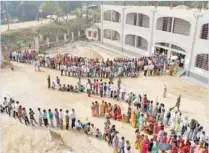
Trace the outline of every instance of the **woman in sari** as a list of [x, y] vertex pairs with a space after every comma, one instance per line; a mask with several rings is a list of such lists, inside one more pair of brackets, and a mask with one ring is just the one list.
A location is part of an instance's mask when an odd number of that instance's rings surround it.
[[157, 122], [154, 123], [153, 132], [153, 137], [155, 141], [157, 140], [157, 136], [160, 130], [160, 128]]
[[117, 120], [117, 105], [114, 105], [113, 112], [114, 110], [114, 114], [113, 119], [116, 120]]
[[100, 117], [104, 117], [105, 111], [104, 109], [105, 107], [104, 101], [102, 101], [102, 104], [100, 106]]
[[91, 110], [92, 112], [92, 116], [95, 117], [96, 117], [95, 108], [95, 104], [96, 103], [92, 102]]
[[95, 107], [96, 111], [95, 109], [96, 117], [99, 117], [99, 105], [97, 101], [95, 103]]
[[131, 123], [133, 128], [136, 128], [136, 114], [134, 110], [131, 115]]
[[140, 148], [139, 147], [140, 133], [138, 128], [135, 132], [136, 135], [135, 148], [136, 149]]
[[154, 143], [155, 144], [153, 144], [151, 153], [159, 153], [159, 146], [156, 142], [155, 140]]
[[143, 143], [142, 148], [142, 149], [141, 153], [148, 153], [148, 147], [150, 142], [147, 136], [146, 135]]
[[120, 106], [118, 104], [117, 109], [117, 120], [120, 121], [122, 120], [122, 115]]
[[139, 144], [138, 149], [139, 153], [143, 152], [142, 151], [142, 149], [144, 141], [144, 135], [142, 134], [139, 140]]
[[131, 109], [132, 108], [128, 107], [127, 118], [127, 123], [130, 123], [131, 115]]
[[136, 117], [136, 123], [139, 128], [139, 124], [140, 116], [141, 116], [140, 113], [141, 112], [137, 112]]
[[109, 102], [107, 110], [107, 117], [110, 118], [112, 117], [112, 106]]
[[108, 113], [107, 112], [107, 108], [108, 108], [107, 102], [105, 102], [104, 107], [104, 114]]

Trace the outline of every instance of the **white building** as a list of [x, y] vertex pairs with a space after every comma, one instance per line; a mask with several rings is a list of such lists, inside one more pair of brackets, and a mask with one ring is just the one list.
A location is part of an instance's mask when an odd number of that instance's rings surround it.
[[168, 7], [158, 7], [156, 8], [152, 6], [133, 6], [101, 5], [101, 40], [104, 44], [109, 45], [118, 49], [121, 51], [137, 56], [142, 55], [148, 56], [153, 54], [157, 50], [164, 51], [169, 57], [172, 55], [179, 55], [185, 58], [185, 62], [184, 67], [186, 71], [186, 74], [199, 80], [205, 83], [208, 83], [208, 59], [209, 43], [208, 39], [209, 11], [205, 11], [199, 12], [194, 10], [190, 10], [183, 8], [175, 8], [171, 9]]

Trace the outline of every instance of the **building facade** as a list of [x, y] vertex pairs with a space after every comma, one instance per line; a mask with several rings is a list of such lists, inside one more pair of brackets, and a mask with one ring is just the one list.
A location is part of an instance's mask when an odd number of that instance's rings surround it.
[[143, 55], [144, 56], [148, 56], [152, 55], [155, 51], [163, 51], [169, 58], [173, 55], [181, 56], [185, 60], [184, 67], [187, 75], [195, 78], [205, 83], [208, 83], [208, 59], [209, 43], [208, 38], [209, 12], [207, 11], [197, 12], [199, 11], [185, 9], [175, 8], [171, 9], [168, 7], [156, 7], [158, 8], [147, 6], [129, 6], [101, 5], [101, 41], [105, 44], [107, 44], [118, 49], [123, 52], [137, 56]]

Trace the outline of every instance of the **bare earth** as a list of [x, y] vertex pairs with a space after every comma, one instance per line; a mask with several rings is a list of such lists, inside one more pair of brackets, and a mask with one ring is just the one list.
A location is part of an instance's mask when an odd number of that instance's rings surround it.
[[[32, 107], [35, 111], [39, 106], [43, 109], [50, 109], [59, 108], [68, 109], [75, 108], [76, 112], [77, 118], [81, 120], [87, 120], [94, 123], [94, 125], [103, 131], [104, 119], [92, 118], [90, 109], [92, 101], [97, 101], [101, 102], [102, 98], [94, 97], [88, 98], [86, 94], [65, 93], [56, 91], [48, 90], [47, 85], [47, 76], [51, 75], [52, 81], [55, 81], [56, 76], [60, 76], [60, 72], [53, 70], [43, 68], [41, 72], [34, 72], [34, 65], [29, 65], [14, 63], [15, 67], [15, 71], [13, 72], [8, 69], [3, 69], [1, 72], [1, 90], [0, 99], [3, 100], [4, 95], [9, 95], [20, 101], [20, 103], [28, 108]], [[26, 126], [11, 118], [6, 115], [1, 115], [2, 142], [3, 153], [61, 153], [72, 148], [75, 153], [108, 153], [112, 152], [112, 148], [108, 146], [105, 142], [87, 136], [74, 130], [64, 131], [53, 129], [53, 131], [60, 133], [62, 137], [63, 141], [59, 140], [51, 140], [49, 133], [49, 129], [37, 127], [33, 128], [30, 126]], [[208, 105], [207, 103], [208, 89], [185, 81], [181, 78], [167, 76], [153, 77], [145, 77], [141, 75], [138, 79], [124, 79], [122, 80], [127, 87], [128, 92], [140, 93], [144, 93], [148, 94], [148, 98], [155, 101], [157, 96], [159, 102], [165, 103], [167, 109], [168, 108], [174, 106], [178, 95], [181, 94], [182, 96], [181, 110], [184, 116], [186, 115], [190, 118], [194, 118], [204, 125], [208, 124]], [[111, 121], [117, 128], [120, 136], [124, 136], [133, 144], [135, 140], [134, 130], [130, 125], [126, 124], [122, 125], [122, 123], [115, 121]], [[97, 50], [99, 54], [105, 58], [112, 56], [113, 57], [118, 57], [119, 55], [94, 47], [94, 50]], [[77, 84], [77, 78], [61, 77], [61, 84]], [[105, 101], [121, 105], [122, 109], [126, 113], [127, 109], [127, 105], [124, 103], [105, 98], [103, 98]], [[168, 98], [162, 98], [164, 84], [166, 84], [168, 88]], [[86, 84], [86, 79], [82, 79], [82, 84]], [[78, 47], [77, 49], [81, 51], [82, 47]], [[70, 51], [65, 47], [61, 49]], [[76, 54], [76, 49], [71, 54]]]

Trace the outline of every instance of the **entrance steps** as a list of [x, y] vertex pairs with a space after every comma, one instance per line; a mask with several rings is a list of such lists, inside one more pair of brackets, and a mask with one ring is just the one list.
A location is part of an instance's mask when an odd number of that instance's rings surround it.
[[177, 77], [181, 77], [186, 75], [186, 70], [182, 68], [179, 68], [178, 72], [176, 74]]

